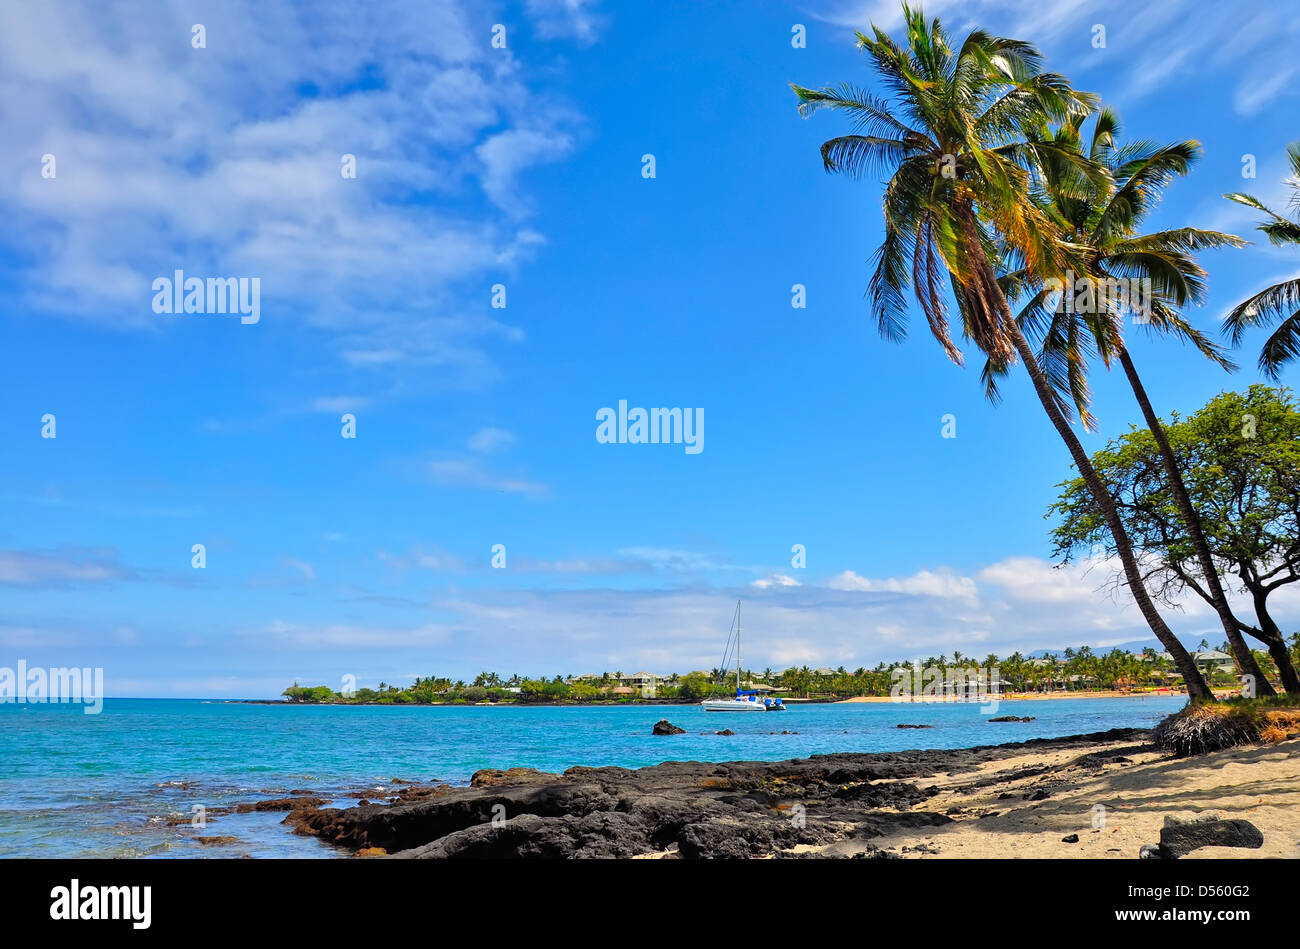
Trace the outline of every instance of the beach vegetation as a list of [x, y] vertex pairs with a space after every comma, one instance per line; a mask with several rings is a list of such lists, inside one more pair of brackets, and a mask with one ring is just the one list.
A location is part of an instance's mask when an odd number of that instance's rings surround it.
[[[1269, 604], [1273, 595], [1300, 580], [1300, 405], [1288, 389], [1255, 384], [1244, 392], [1223, 392], [1185, 419], [1175, 415], [1162, 424], [1212, 559], [1213, 570], [1249, 607], [1229, 607], [1229, 617], [1239, 631], [1264, 644], [1266, 663], [1242, 671], [1255, 676], [1259, 695], [1273, 691], [1261, 674], [1272, 673], [1288, 693], [1300, 693], [1300, 677], [1296, 673], [1295, 633], [1288, 638]], [[1142, 556], [1145, 581], [1158, 599], [1172, 604], [1189, 592], [1213, 606], [1214, 596], [1205, 584], [1185, 522], [1172, 498], [1169, 475], [1151, 430], [1134, 428], [1092, 455], [1093, 465], [1112, 487], [1113, 499], [1129, 537]], [[1060, 496], [1048, 513], [1058, 521], [1053, 530], [1056, 557], [1067, 562], [1080, 551], [1113, 553], [1113, 537], [1090, 492], [1079, 477], [1062, 483]]]

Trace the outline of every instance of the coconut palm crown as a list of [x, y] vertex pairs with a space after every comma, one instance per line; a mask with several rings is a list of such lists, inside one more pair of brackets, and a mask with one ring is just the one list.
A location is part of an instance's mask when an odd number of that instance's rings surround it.
[[[1057, 154], [1045, 154], [1040, 170], [1048, 205], [1043, 209], [1071, 248], [1070, 268], [1048, 281], [1024, 268], [1004, 272], [999, 280], [1010, 299], [1028, 298], [1016, 319], [1026, 336], [1040, 343], [1039, 360], [1063, 403], [1071, 401], [1086, 427], [1094, 430], [1097, 422], [1089, 412], [1088, 362], [1096, 356], [1109, 368], [1115, 356], [1124, 349], [1124, 318], [1149, 331], [1189, 342], [1208, 359], [1228, 370], [1235, 367], [1222, 348], [1183, 317], [1182, 308], [1203, 303], [1207, 292], [1206, 273], [1193, 254], [1209, 248], [1244, 246], [1247, 242], [1235, 235], [1188, 226], [1141, 233], [1141, 226], [1172, 181], [1189, 173], [1202, 152], [1198, 142], [1191, 140], [1162, 145], [1147, 141], [1116, 144], [1122, 127], [1116, 114], [1108, 108], [1096, 111], [1085, 153], [1082, 122], [1078, 117], [1058, 127], [1052, 136], [1061, 149], [1074, 149], [1105, 170], [1106, 177], [1090, 179], [1098, 184], [1090, 190], [1073, 163], [1062, 162]], [[998, 379], [1009, 367], [990, 359], [982, 372], [988, 396], [998, 399]], [[1105, 290], [1116, 286], [1135, 287], [1144, 283], [1151, 292], [1116, 293]]]
[[[1265, 342], [1259, 357], [1259, 368], [1270, 378], [1276, 380], [1282, 367], [1300, 354], [1300, 275], [1273, 285], [1253, 295], [1233, 309], [1224, 320], [1224, 329], [1235, 345], [1240, 343], [1249, 328], [1280, 323]], [[1291, 173], [1287, 180], [1291, 191], [1289, 203], [1293, 218], [1268, 208], [1260, 199], [1244, 193], [1227, 193], [1226, 198], [1263, 212], [1268, 217], [1258, 227], [1275, 246], [1300, 245], [1300, 142], [1292, 142], [1286, 150]]]
[[873, 25], [873, 35], [855, 34], [890, 94], [888, 101], [850, 84], [815, 90], [792, 84], [805, 117], [821, 107], [847, 113], [855, 124], [854, 133], [827, 140], [821, 152], [825, 169], [857, 177], [879, 171], [890, 172], [883, 199], [885, 228], [867, 293], [882, 335], [894, 341], [905, 337], [909, 286], [946, 354], [959, 365], [964, 357], [951, 338], [944, 299], [949, 281], [961, 311], [964, 335], [989, 357], [1010, 362], [1015, 352], [1005, 333], [997, 294], [988, 272], [997, 257], [992, 232], [1013, 249], [1028, 269], [1064, 269], [1063, 248], [1055, 227], [1033, 196], [1036, 168], [1047, 154], [1075, 167], [1085, 179], [1102, 174], [1082, 156], [1036, 134], [1045, 119], [1064, 121], [1092, 110], [1096, 98], [1073, 89], [1063, 76], [1041, 71], [1041, 55], [1032, 45], [975, 30], [955, 49], [937, 19], [927, 24], [922, 13], [904, 5], [907, 49]]

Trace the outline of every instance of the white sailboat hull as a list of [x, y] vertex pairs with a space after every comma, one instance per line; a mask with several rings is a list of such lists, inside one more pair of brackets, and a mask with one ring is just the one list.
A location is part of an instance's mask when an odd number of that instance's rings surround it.
[[714, 712], [762, 712], [767, 711], [767, 707], [760, 701], [752, 701], [740, 699], [715, 699], [702, 701], [701, 706], [705, 711]]

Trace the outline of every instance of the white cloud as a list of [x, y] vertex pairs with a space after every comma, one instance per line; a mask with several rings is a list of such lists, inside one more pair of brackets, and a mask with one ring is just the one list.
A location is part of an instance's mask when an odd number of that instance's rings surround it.
[[980, 579], [998, 586], [1014, 600], [1027, 603], [1084, 604], [1097, 599], [1096, 590], [1115, 575], [1111, 565], [1103, 561], [1092, 571], [1077, 565], [1061, 566], [1033, 557], [1020, 556], [1008, 558], [986, 567], [979, 572]]
[[938, 571], [921, 570], [909, 577], [877, 579], [861, 577], [851, 570], [846, 570], [830, 579], [827, 584], [830, 589], [843, 591], [884, 592], [960, 600], [970, 603], [978, 602], [979, 592], [974, 580], [946, 569]]
[[[1250, 116], [1271, 100], [1294, 94], [1295, 85], [1287, 81], [1296, 71], [1291, 53], [1300, 30], [1300, 21], [1280, 5], [1266, 5], [1259, 9], [1173, 0], [1145, 6], [1141, 17], [1134, 17], [1126, 0], [929, 0], [923, 5], [927, 17], [939, 17], [954, 40], [975, 27], [1034, 43], [1047, 55], [1049, 69], [1068, 75], [1080, 88], [1089, 89], [1100, 75], [1120, 106], [1160, 90], [1176, 88], [1189, 77], [1211, 67], [1233, 85], [1234, 106], [1239, 115]], [[835, 26], [869, 32], [872, 23], [895, 35], [902, 25], [901, 4], [894, 0], [831, 0], [819, 5], [814, 16]], [[1094, 26], [1106, 26], [1105, 48], [1093, 47]]]
[[544, 130], [528, 129], [511, 129], [489, 137], [477, 148], [476, 153], [483, 167], [483, 189], [497, 205], [513, 213], [522, 213], [528, 209], [516, 190], [516, 180], [521, 170], [537, 164], [558, 159], [567, 153], [573, 144], [570, 136]]
[[493, 427], [485, 427], [476, 432], [469, 440], [468, 445], [471, 451], [482, 454], [489, 454], [509, 447], [516, 442], [516, 437], [509, 431]]
[[526, 11], [535, 24], [539, 36], [545, 39], [571, 37], [585, 44], [595, 42], [602, 19], [593, 12], [597, 4], [594, 0], [525, 0]]
[[801, 585], [796, 579], [787, 575], [778, 574], [774, 574], [768, 577], [761, 578], [752, 582], [751, 586], [762, 590], [774, 588], [791, 587], [797, 587]]
[[464, 569], [464, 562], [457, 556], [439, 548], [426, 548], [422, 547], [407, 555], [394, 555], [382, 550], [378, 551], [376, 555], [378, 560], [398, 570], [403, 571], [416, 568], [457, 571]]
[[102, 583], [134, 577], [134, 572], [120, 564], [114, 551], [73, 547], [63, 547], [50, 550], [0, 550], [0, 584], [36, 588], [57, 588], [89, 583]]
[[314, 565], [305, 561], [293, 558], [285, 557], [283, 561], [285, 565], [301, 574], [303, 578], [309, 581], [314, 581], [316, 578], [316, 571]]
[[[144, 18], [132, 3], [57, 2], [0, 6], [0, 109], [8, 141], [27, 145], [0, 150], [0, 206], [30, 265], [18, 290], [29, 308], [121, 328], [165, 329], [177, 318], [153, 314], [151, 280], [181, 267], [190, 276], [260, 276], [263, 325], [302, 322], [320, 332], [351, 366], [380, 368], [403, 363], [443, 369], [446, 380], [490, 378], [494, 371], [485, 346], [522, 337], [462, 300], [458, 286], [475, 275], [500, 274], [534, 253], [543, 237], [519, 221], [527, 209], [517, 182], [526, 169], [567, 153], [577, 120], [530, 85], [529, 64], [489, 45], [491, 17], [466, 0], [377, 0], [359, 17], [287, 0], [236, 0], [203, 10], [207, 48], [190, 48], [191, 15], [167, 6]], [[592, 21], [584, 4], [541, 4], [537, 16], [572, 25], [572, 36], [591, 37]], [[41, 178], [40, 156], [55, 155], [57, 178]], [[345, 153], [356, 157], [356, 179], [339, 174]]]
[[436, 483], [452, 487], [465, 487], [508, 494], [518, 494], [535, 498], [548, 493], [546, 484], [519, 477], [503, 474], [487, 469], [477, 459], [465, 458], [450, 458], [430, 462], [428, 468], [430, 474]]

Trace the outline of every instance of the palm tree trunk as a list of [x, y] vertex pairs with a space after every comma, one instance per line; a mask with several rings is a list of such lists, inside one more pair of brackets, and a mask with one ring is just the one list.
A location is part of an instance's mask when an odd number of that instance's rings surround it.
[[[966, 257], [973, 265], [972, 283], [967, 286], [967, 310], [986, 308], [980, 316], [997, 326], [1014, 347], [1029, 374], [1037, 396], [1104, 516], [1123, 568], [1127, 585], [1141, 613], [1182, 674], [1192, 702], [1214, 702], [1214, 695], [1190, 655], [1164, 621], [1146, 589], [1131, 542], [1112, 497], [1057, 403], [1054, 391], [1013, 315], [980, 239], [976, 217], [968, 205], [958, 211], [958, 217], [966, 245]], [[990, 306], [997, 312], [987, 312]]]
[[1054, 393], [1033, 352], [1003, 298], [999, 303], [1003, 313], [1004, 328], [1029, 373], [1039, 399], [1104, 515], [1124, 570], [1128, 588], [1153, 633], [1165, 648], [1184, 677], [1190, 699], [1194, 702], [1213, 702], [1214, 696], [1190, 655], [1163, 620], [1145, 587], [1129, 536], [1120, 518], [1114, 501], [1056, 402]]
[[1276, 692], [1263, 673], [1240, 632], [1236, 618], [1232, 612], [1205, 537], [1199, 516], [1193, 507], [1166, 432], [1152, 406], [1126, 346], [1119, 350], [1120, 360], [1148, 427], [1154, 436], [1175, 502], [1197, 555], [1216, 612], [1220, 620], [1241, 672], [1254, 678], [1256, 694], [1273, 696]]

